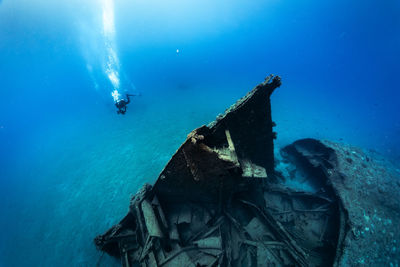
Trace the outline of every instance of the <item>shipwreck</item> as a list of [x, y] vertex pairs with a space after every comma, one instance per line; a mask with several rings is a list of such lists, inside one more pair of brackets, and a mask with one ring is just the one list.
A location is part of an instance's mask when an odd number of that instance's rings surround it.
[[334, 266], [386, 265], [398, 263], [400, 247], [399, 214], [400, 184], [397, 173], [389, 170], [388, 163], [351, 146], [312, 139], [302, 139], [282, 148], [278, 159], [274, 153], [275, 125], [272, 119], [270, 96], [281, 84], [280, 77], [271, 75], [209, 125], [200, 127], [191, 132], [161, 172], [154, 185], [144, 185], [131, 201], [128, 214], [116, 225], [95, 239], [96, 248], [120, 259], [122, 266]]

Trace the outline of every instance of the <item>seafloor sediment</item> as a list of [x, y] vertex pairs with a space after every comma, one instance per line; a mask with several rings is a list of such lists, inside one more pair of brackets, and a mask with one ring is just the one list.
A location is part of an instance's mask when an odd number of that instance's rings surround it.
[[160, 174], [154, 185], [145, 185], [132, 199], [129, 212], [117, 225], [95, 239], [97, 248], [121, 259], [122, 266], [320, 266], [395, 265], [399, 263], [399, 252], [400, 181], [394, 167], [380, 157], [346, 145], [312, 139], [302, 139], [282, 148], [280, 158], [275, 159], [273, 141], [276, 136], [271, 115], [270, 96], [281, 83], [278, 76], [268, 76], [265, 81], [257, 86], [208, 126], [202, 126], [191, 132]]

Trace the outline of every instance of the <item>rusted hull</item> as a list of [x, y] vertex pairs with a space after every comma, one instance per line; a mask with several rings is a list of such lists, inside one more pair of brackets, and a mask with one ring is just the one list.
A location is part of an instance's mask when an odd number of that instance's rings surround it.
[[[129, 213], [120, 223], [95, 239], [97, 248], [121, 259], [122, 266], [132, 266], [136, 264], [144, 266], [343, 266], [356, 264], [357, 257], [351, 234], [354, 220], [361, 210], [352, 208], [348, 198], [349, 189], [344, 186], [342, 181], [354, 179], [342, 169], [342, 156], [332, 144], [310, 139], [300, 140], [282, 150], [282, 159], [274, 159], [273, 141], [277, 134], [273, 132], [270, 97], [274, 90], [280, 86], [280, 77], [268, 76], [264, 82], [257, 86], [208, 126], [203, 126], [193, 131], [169, 161], [153, 186], [145, 185], [132, 199]], [[369, 205], [368, 199], [364, 199], [360, 205]], [[352, 251], [351, 257], [347, 255], [348, 251]]]

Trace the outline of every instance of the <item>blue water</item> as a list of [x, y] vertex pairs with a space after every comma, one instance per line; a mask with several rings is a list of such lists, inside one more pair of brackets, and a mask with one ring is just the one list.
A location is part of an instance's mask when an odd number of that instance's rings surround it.
[[[0, 266], [94, 266], [100, 257], [93, 244], [93, 238], [118, 222], [127, 211], [130, 197], [144, 182], [153, 183], [159, 172], [191, 130], [210, 121], [270, 73], [279, 74], [284, 84], [272, 96], [273, 116], [278, 126], [278, 148], [299, 138], [310, 137], [335, 140], [378, 151], [393, 161], [400, 161], [400, 95], [398, 81], [400, 74], [400, 4], [397, 0], [377, 1], [316, 0], [296, 1], [270, 0], [266, 1], [224, 0], [163, 1], [61, 0], [1, 0], [0, 6]], [[126, 115], [118, 115], [111, 94], [113, 90], [138, 94], [129, 105]], [[119, 265], [106, 255], [101, 260], [102, 266]]]

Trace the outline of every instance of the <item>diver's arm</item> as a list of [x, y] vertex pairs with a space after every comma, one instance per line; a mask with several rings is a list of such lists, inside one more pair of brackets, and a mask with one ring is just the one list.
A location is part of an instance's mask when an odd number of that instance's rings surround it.
[[127, 94], [126, 95], [127, 99], [126, 104], [129, 104], [130, 103], [130, 99], [129, 96], [131, 95]]

